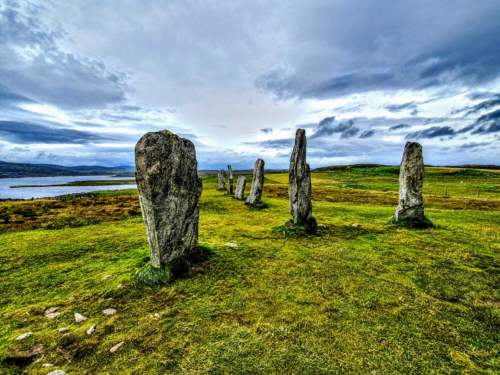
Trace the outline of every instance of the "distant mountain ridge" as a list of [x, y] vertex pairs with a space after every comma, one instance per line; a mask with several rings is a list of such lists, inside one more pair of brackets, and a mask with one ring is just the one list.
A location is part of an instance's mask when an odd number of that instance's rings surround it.
[[42, 164], [20, 163], [15, 163], [0, 161], [0, 178], [38, 177], [63, 176], [100, 175], [108, 175], [129, 176], [133, 174], [134, 170], [134, 166], [118, 166], [112, 167], [83, 165], [79, 166], [64, 166], [53, 164]]

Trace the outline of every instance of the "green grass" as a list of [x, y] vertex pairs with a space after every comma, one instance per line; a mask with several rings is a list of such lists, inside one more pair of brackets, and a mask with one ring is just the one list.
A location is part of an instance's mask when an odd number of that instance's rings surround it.
[[[391, 224], [398, 176], [386, 171], [373, 175], [371, 171], [324, 171], [313, 174], [314, 214], [320, 227], [316, 236], [291, 235], [274, 230], [287, 222], [286, 174], [271, 174], [264, 189], [265, 210], [251, 210], [245, 204], [216, 191], [215, 178], [205, 177], [200, 220], [200, 241], [212, 254], [201, 258], [188, 273], [163, 286], [137, 285], [136, 274], [146, 263], [149, 256], [144, 226], [140, 217], [100, 219], [98, 224], [52, 229], [6, 228], [0, 239], [0, 372], [48, 374], [42, 363], [51, 363], [70, 374], [261, 373], [295, 373], [300, 374], [345, 373], [375, 374], [478, 373], [498, 373], [500, 341], [500, 248], [499, 181], [497, 173], [467, 177], [436, 169], [428, 170], [426, 182], [426, 214], [436, 227], [428, 229], [406, 229]], [[89, 198], [64, 201], [63, 211], [92, 199], [109, 199], [114, 204], [133, 203], [132, 193], [102, 193]], [[40, 361], [19, 359], [38, 343], [44, 345]], [[44, 310], [60, 305], [61, 316], [51, 320], [44, 317]], [[478, 197], [472, 192], [482, 185], [494, 187]], [[74, 311], [89, 318], [81, 324], [74, 323]], [[448, 198], [431, 194], [442, 187], [448, 188]], [[16, 336], [32, 330], [33, 336], [18, 342]], [[111, 306], [118, 314], [106, 317], [101, 311]], [[110, 348], [123, 340], [125, 344], [114, 354], [109, 353]], [[342, 187], [349, 179], [364, 188]], [[93, 324], [97, 324], [97, 331], [90, 337], [85, 332]], [[70, 333], [64, 336], [57, 330], [69, 326]], [[11, 212], [15, 202], [5, 202]]]

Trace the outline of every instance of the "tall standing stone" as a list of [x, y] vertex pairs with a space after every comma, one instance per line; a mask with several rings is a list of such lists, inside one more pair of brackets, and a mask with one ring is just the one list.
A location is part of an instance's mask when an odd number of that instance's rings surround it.
[[289, 175], [289, 209], [292, 216], [293, 224], [303, 226], [309, 231], [314, 231], [316, 228], [316, 220], [312, 217], [311, 186], [311, 179], [310, 168], [306, 161], [306, 137], [304, 129], [297, 129], [296, 134], [294, 147], [290, 158]]
[[218, 176], [218, 190], [226, 190], [225, 175], [225, 174], [224, 170], [219, 170], [218, 173], [217, 178]]
[[246, 200], [246, 204], [253, 206], [258, 206], [261, 204], [261, 200], [264, 181], [264, 160], [260, 159], [257, 159], [254, 168], [253, 172], [253, 176], [250, 194]]
[[229, 165], [227, 166], [228, 172], [228, 193], [229, 195], [233, 195], [234, 190], [233, 178], [233, 174], [231, 165]]
[[235, 193], [235, 198], [239, 200], [244, 200], [244, 196], [246, 185], [246, 177], [242, 175], [239, 175], [237, 179]]
[[197, 164], [195, 148], [191, 141], [181, 138], [167, 130], [147, 133], [137, 142], [135, 150], [136, 177], [143, 217], [146, 224], [151, 256], [152, 266], [159, 267], [167, 265], [188, 254], [197, 243], [198, 237], [199, 200], [202, 190], [202, 183], [197, 172]]
[[424, 176], [424, 164], [422, 151], [422, 147], [419, 143], [413, 142], [407, 142], [405, 146], [403, 156], [400, 167], [399, 182], [399, 203], [394, 218], [396, 222], [408, 224], [411, 226], [429, 226], [430, 222], [424, 217], [424, 208], [422, 191]]

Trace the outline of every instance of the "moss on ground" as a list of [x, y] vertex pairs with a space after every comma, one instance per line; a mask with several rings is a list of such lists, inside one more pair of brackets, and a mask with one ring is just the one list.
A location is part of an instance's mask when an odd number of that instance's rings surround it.
[[[384, 169], [379, 177], [358, 171], [323, 171], [313, 175], [314, 214], [321, 228], [315, 236], [287, 236], [272, 230], [289, 220], [287, 198], [275, 192], [286, 186], [287, 174], [272, 174], [272, 181], [264, 187], [265, 210], [249, 210], [243, 203], [216, 191], [215, 178], [205, 178], [201, 205], [200, 240], [211, 251], [211, 257], [200, 257], [189, 273], [164, 286], [149, 288], [135, 285], [134, 272], [146, 264], [149, 250], [141, 217], [98, 216], [99, 223], [74, 227], [62, 224], [58, 229], [32, 229], [7, 223], [0, 239], [0, 372], [43, 374], [59, 367], [70, 374], [259, 373], [498, 373], [500, 341], [500, 248], [499, 181], [497, 175], [467, 176], [452, 174], [426, 178], [426, 192], [445, 186], [450, 196], [444, 205], [427, 194], [426, 214], [437, 227], [417, 230], [390, 225], [395, 202], [378, 199], [357, 202], [354, 194], [380, 196], [397, 192], [397, 175]], [[93, 198], [113, 213], [113, 205], [135, 203], [134, 192], [105, 193], [82, 199], [68, 199], [60, 210], [72, 210], [82, 217], [94, 211]], [[9, 213], [19, 205], [26, 209], [31, 204], [37, 218], [38, 202], [49, 203], [54, 200], [36, 200], [28, 202], [3, 202], [0, 206]], [[52, 320], [45, 317], [44, 310], [59, 305], [61, 314]], [[477, 197], [473, 192], [481, 183], [496, 188]], [[341, 188], [346, 180], [353, 180], [367, 189]], [[335, 201], [337, 193], [352, 192], [350, 202]], [[464, 200], [483, 202], [473, 209], [464, 209]], [[89, 318], [81, 323], [74, 323], [75, 311]], [[101, 311], [113, 307], [118, 313], [106, 317]], [[29, 330], [33, 335], [19, 342], [16, 337]], [[113, 355], [108, 350], [119, 342], [125, 342]], [[90, 336], [85, 333], [92, 324], [97, 324], [96, 332]], [[50, 369], [42, 367], [43, 362], [55, 364]], [[66, 335], [57, 330], [68, 326]]]

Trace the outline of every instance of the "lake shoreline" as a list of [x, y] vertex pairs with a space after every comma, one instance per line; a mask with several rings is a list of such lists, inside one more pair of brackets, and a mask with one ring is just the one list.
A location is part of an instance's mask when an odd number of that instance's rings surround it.
[[51, 198], [71, 194], [79, 194], [100, 191], [136, 189], [135, 180], [129, 178], [117, 177], [113, 175], [107, 175], [95, 176], [59, 176], [53, 177], [11, 178], [0, 180], [0, 200], [26, 200], [40, 198]]

